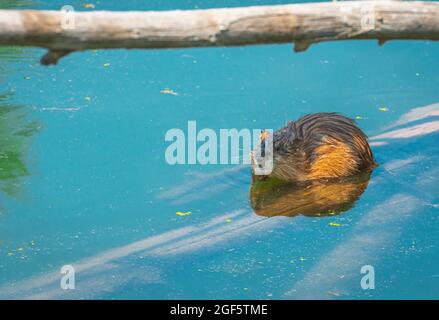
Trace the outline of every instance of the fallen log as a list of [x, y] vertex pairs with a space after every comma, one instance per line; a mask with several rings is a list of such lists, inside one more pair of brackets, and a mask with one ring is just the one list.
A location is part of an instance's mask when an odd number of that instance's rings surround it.
[[295, 43], [295, 51], [304, 51], [312, 44], [324, 41], [356, 39], [377, 39], [381, 45], [388, 40], [405, 39], [439, 40], [439, 2], [397, 1], [347, 1], [341, 2], [313, 3], [200, 10], [187, 10], [132, 12], [111, 12], [105, 11], [75, 12], [70, 10], [52, 11], [18, 10], [0, 10], [0, 45], [31, 46], [47, 48], [49, 52], [40, 60], [44, 64], [56, 64], [60, 58], [72, 52], [91, 49], [136, 48], [146, 49], [254, 45], [258, 44]]

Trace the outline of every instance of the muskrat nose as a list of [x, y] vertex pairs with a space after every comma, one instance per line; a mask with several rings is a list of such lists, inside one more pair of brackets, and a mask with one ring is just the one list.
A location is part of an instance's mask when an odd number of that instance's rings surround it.
[[267, 130], [266, 132], [266, 129], [263, 129], [260, 134], [259, 139], [259, 143], [262, 144], [265, 140], [266, 139], [270, 136], [270, 134]]

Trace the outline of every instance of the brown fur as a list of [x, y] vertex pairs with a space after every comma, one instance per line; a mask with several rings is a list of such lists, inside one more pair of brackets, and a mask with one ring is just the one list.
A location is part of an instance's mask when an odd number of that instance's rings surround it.
[[270, 181], [257, 181], [253, 182], [250, 190], [250, 204], [256, 214], [269, 217], [274, 216], [287, 216], [292, 217], [301, 214], [307, 216], [319, 217], [336, 215], [352, 208], [354, 204], [365, 190], [369, 184], [370, 172], [362, 175], [358, 175], [354, 177], [345, 179], [340, 179], [326, 183], [315, 182], [309, 185], [303, 186], [289, 183], [278, 185], [271, 187], [264, 187], [264, 184], [270, 184]]
[[357, 165], [356, 164], [356, 159], [348, 145], [333, 138], [326, 138], [322, 145], [315, 148], [316, 157], [312, 163], [310, 164], [307, 179], [322, 179], [330, 177], [342, 177], [349, 176], [355, 173]]
[[372, 152], [367, 141], [367, 137], [355, 124], [352, 120], [341, 115], [333, 113], [319, 113], [305, 116], [295, 122], [289, 122], [286, 127], [280, 129], [273, 134], [273, 171], [267, 176], [254, 176], [254, 179], [263, 179], [269, 177], [274, 177], [282, 180], [296, 182], [304, 182], [310, 180], [331, 179], [351, 176], [363, 172], [370, 172], [376, 165]]

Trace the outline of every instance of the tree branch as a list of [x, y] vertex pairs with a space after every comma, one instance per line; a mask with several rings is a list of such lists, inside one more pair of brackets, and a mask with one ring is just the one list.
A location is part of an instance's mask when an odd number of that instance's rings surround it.
[[70, 52], [90, 49], [131, 48], [173, 48], [250, 45], [295, 42], [295, 51], [304, 51], [312, 44], [324, 41], [356, 39], [377, 39], [381, 45], [388, 40], [403, 39], [420, 39], [439, 40], [439, 2], [362, 1], [311, 3], [299, 4], [185, 11], [115, 12], [98, 11], [69, 13], [60, 11], [0, 10], [0, 45], [34, 46], [47, 48], [49, 51], [42, 60], [42, 64], [53, 64]]

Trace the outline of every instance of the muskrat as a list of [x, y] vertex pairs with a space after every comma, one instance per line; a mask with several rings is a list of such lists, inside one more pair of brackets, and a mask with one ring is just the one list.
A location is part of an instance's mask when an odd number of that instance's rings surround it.
[[[367, 136], [359, 128], [352, 119], [346, 117], [336, 113], [317, 113], [306, 115], [296, 121], [291, 121], [284, 127], [274, 132], [271, 137], [264, 131], [262, 132], [259, 146], [251, 153], [252, 169], [252, 175], [254, 180], [270, 178], [276, 178], [284, 181], [301, 183], [309, 181], [322, 180], [347, 177], [357, 174], [372, 171], [377, 165], [367, 140]], [[266, 160], [258, 155], [265, 156], [266, 141], [268, 137], [272, 143], [272, 167], [271, 172], [263, 175], [257, 175], [254, 170], [262, 167], [261, 163]]]

